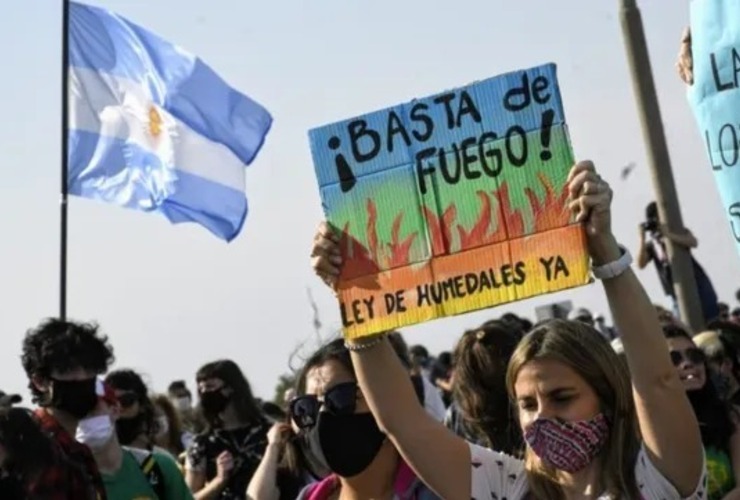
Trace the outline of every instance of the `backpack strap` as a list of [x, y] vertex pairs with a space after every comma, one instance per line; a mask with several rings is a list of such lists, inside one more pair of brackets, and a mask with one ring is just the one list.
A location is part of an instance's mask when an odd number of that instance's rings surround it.
[[159, 499], [162, 500], [166, 498], [166, 485], [163, 472], [157, 461], [156, 457], [153, 452], [146, 450], [124, 447], [124, 450], [130, 452], [136, 459], [142, 473], [145, 477]]

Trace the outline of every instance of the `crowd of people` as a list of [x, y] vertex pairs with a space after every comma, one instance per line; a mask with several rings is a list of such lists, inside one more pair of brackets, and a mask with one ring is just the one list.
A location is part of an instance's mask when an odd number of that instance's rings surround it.
[[[240, 499], [260, 500], [399, 499], [509, 500], [540, 499], [740, 499], [740, 289], [734, 309], [718, 300], [710, 280], [696, 260], [692, 260], [705, 324], [698, 332], [679, 321], [666, 241], [692, 250], [699, 243], [689, 231], [675, 235], [661, 223], [655, 204], [648, 205], [637, 256], [638, 268], [654, 263], [671, 306], [655, 306], [631, 269], [631, 254], [611, 232], [612, 191], [591, 162], [579, 162], [568, 175], [569, 208], [584, 228], [594, 277], [601, 281], [615, 325], [583, 308], [539, 323], [506, 312], [462, 334], [452, 350], [433, 356], [421, 345], [408, 346], [401, 332], [391, 331], [351, 340], [337, 337], [310, 354], [283, 398], [270, 402], [257, 399], [239, 365], [226, 358], [200, 366], [191, 381], [172, 381], [166, 394], [152, 394], [138, 372], [123, 368], [113, 369], [114, 347], [96, 324], [48, 319], [28, 330], [21, 347], [21, 364], [27, 377], [32, 404], [26, 406], [19, 395], [0, 393], [0, 498], [49, 500]], [[319, 277], [334, 290], [342, 265], [337, 232], [324, 222], [313, 241], [312, 266]], [[688, 82], [691, 74], [683, 59], [679, 70]]]
[[[585, 227], [595, 275], [601, 279], [616, 325], [579, 307], [563, 318], [536, 323], [508, 312], [462, 334], [453, 350], [432, 356], [423, 345], [407, 346], [402, 334], [394, 331], [354, 340], [334, 339], [310, 354], [283, 398], [272, 403], [256, 399], [240, 367], [228, 358], [207, 363], [196, 371], [193, 381], [172, 381], [166, 394], [151, 394], [140, 374], [128, 369], [109, 370], [114, 361], [113, 345], [95, 324], [47, 319], [27, 332], [20, 356], [35, 409], [26, 408], [18, 395], [0, 393], [0, 498], [65, 499], [378, 499], [563, 498], [740, 498], [740, 315], [725, 304], [715, 304], [716, 317], [708, 318], [705, 331], [693, 332], [668, 308], [654, 306], [630, 268], [629, 252], [617, 244], [610, 228], [611, 191], [590, 162], [582, 162], [570, 172], [571, 207]], [[323, 223], [314, 240], [313, 265], [319, 277], [333, 288], [341, 266], [335, 232]]]

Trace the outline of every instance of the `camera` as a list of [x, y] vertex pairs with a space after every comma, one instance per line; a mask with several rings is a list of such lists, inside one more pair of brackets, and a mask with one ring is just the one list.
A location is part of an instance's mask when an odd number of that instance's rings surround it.
[[650, 219], [640, 224], [642, 228], [642, 229], [647, 232], [657, 232], [659, 228], [658, 220]]

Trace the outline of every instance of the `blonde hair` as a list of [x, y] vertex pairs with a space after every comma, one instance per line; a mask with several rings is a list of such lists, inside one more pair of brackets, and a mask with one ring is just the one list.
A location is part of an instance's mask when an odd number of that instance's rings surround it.
[[[589, 384], [599, 399], [602, 411], [610, 423], [610, 435], [600, 454], [602, 469], [599, 486], [611, 495], [637, 498], [638, 494], [634, 472], [635, 463], [639, 449], [638, 427], [629, 376], [610, 344], [592, 327], [580, 322], [560, 320], [551, 320], [538, 326], [522, 339], [510, 361], [507, 372], [507, 389], [510, 397], [516, 400], [515, 385], [518, 374], [524, 365], [534, 360], [546, 359], [557, 361], [571, 368]], [[558, 483], [557, 470], [546, 465], [527, 447], [525, 455], [525, 462], [531, 494], [538, 499], [557, 500], [565, 497]]]
[[719, 331], [709, 330], [695, 335], [692, 339], [695, 345], [701, 349], [710, 360], [721, 360], [726, 357], [725, 348], [720, 337]]

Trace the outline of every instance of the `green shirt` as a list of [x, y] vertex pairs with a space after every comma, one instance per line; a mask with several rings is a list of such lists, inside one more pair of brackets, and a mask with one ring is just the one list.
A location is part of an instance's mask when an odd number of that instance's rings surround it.
[[713, 447], [707, 447], [705, 450], [706, 461], [708, 476], [707, 491], [709, 500], [718, 500], [735, 487], [735, 482], [730, 458], [726, 452], [717, 449]]
[[161, 470], [165, 485], [164, 490], [166, 494], [164, 499], [159, 499], [140, 467], [138, 460], [131, 451], [124, 449], [121, 468], [114, 474], [102, 474], [103, 480], [108, 499], [113, 500], [193, 500], [192, 495], [185, 483], [184, 478], [177, 465], [170, 457], [157, 452], [153, 453], [157, 464]]

